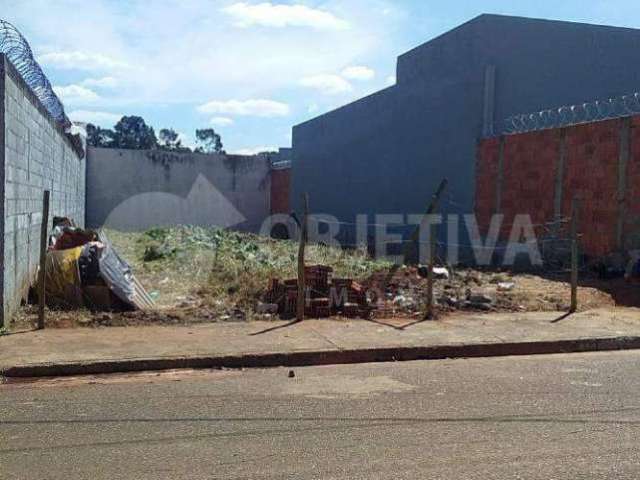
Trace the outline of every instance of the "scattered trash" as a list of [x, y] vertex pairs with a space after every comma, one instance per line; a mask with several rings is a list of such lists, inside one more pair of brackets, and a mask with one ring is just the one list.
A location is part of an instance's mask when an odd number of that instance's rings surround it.
[[265, 303], [259, 302], [256, 308], [256, 313], [263, 314], [274, 314], [278, 312], [278, 305], [274, 303]]
[[486, 294], [482, 293], [471, 293], [468, 298], [469, 302], [476, 304], [490, 304], [494, 302], [493, 298]]
[[295, 372], [293, 370], [289, 370], [288, 375], [289, 378], [294, 378], [295, 376]]
[[443, 267], [435, 267], [433, 268], [434, 278], [439, 279], [445, 279], [449, 280], [450, 276], [448, 269]]
[[511, 291], [515, 287], [515, 283], [513, 282], [500, 282], [497, 287], [498, 291], [503, 292]]
[[[434, 279], [450, 279], [450, 274], [448, 269], [444, 267], [435, 267], [434, 265], [433, 269]], [[417, 270], [419, 276], [423, 278], [428, 278], [429, 266], [419, 266]]]

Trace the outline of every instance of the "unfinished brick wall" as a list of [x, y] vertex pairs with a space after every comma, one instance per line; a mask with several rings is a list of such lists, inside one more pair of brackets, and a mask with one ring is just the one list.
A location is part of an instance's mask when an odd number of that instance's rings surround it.
[[291, 168], [282, 168], [280, 169], [271, 169], [271, 204], [270, 208], [271, 214], [287, 214], [291, 212], [289, 200]]
[[556, 231], [551, 223], [558, 219], [570, 218], [573, 198], [577, 197], [580, 201], [579, 231], [583, 234], [580, 241], [582, 251], [590, 257], [595, 258], [640, 247], [640, 128], [640, 117], [604, 121], [558, 129], [552, 129], [488, 139], [481, 141], [478, 148], [475, 209], [482, 232], [487, 233], [492, 215], [499, 212], [505, 216], [501, 239], [506, 240], [516, 214], [530, 214], [533, 224], [547, 224], [535, 227], [538, 238], [550, 238], [557, 234], [566, 237], [568, 225], [564, 224]]

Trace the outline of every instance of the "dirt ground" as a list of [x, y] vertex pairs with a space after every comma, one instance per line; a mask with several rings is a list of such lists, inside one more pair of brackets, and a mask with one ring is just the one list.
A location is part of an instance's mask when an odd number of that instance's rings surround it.
[[[570, 285], [564, 278], [544, 278], [538, 275], [501, 272], [480, 271], [469, 269], [455, 271], [451, 271], [448, 278], [437, 279], [433, 290], [440, 314], [457, 311], [527, 312], [544, 311], [559, 311], [568, 310], [570, 305]], [[385, 293], [386, 299], [374, 314], [376, 317], [415, 316], [425, 311], [425, 303], [427, 288], [427, 280], [420, 275], [415, 267], [406, 267], [399, 270], [389, 282]], [[611, 295], [596, 288], [581, 285], [578, 290], [578, 303], [580, 311], [615, 306], [615, 302]], [[366, 281], [366, 285], [380, 291], [380, 286], [385, 280], [382, 273]]]
[[[570, 287], [568, 283], [559, 279], [548, 279], [528, 274], [512, 275], [505, 273], [494, 273], [465, 270], [454, 274], [455, 280], [436, 280], [435, 297], [441, 296], [437, 310], [440, 316], [455, 312], [484, 310], [488, 312], [567, 311], [570, 303]], [[55, 328], [148, 325], [177, 325], [184, 324], [276, 319], [277, 317], [269, 315], [258, 315], [240, 308], [229, 309], [223, 302], [213, 303], [208, 295], [196, 291], [185, 295], [174, 305], [159, 305], [156, 310], [128, 312], [91, 312], [87, 310], [65, 311], [47, 311], [47, 326]], [[394, 292], [391, 297], [372, 313], [375, 318], [418, 318], [424, 310], [426, 280], [418, 275], [412, 267], [398, 272], [388, 288]], [[581, 286], [578, 291], [578, 303], [580, 311], [617, 306], [612, 294], [591, 286]], [[443, 299], [441, 295], [464, 297], [470, 290], [475, 294], [492, 298], [493, 302], [486, 309], [470, 306], [453, 307]], [[37, 310], [34, 306], [23, 307], [12, 328], [27, 328], [36, 323]], [[500, 283], [510, 283], [514, 285], [510, 291], [499, 291]], [[411, 298], [410, 304], [393, 303], [398, 297]], [[365, 285], [372, 286], [381, 276], [374, 275]], [[640, 292], [640, 286], [627, 286], [631, 291]], [[621, 302], [620, 306], [639, 306]]]
[[[164, 325], [276, 319], [276, 316], [256, 314], [256, 308], [265, 295], [270, 277], [295, 278], [297, 245], [293, 242], [264, 239], [249, 235], [190, 227], [181, 227], [138, 233], [107, 232], [120, 255], [130, 263], [134, 273], [155, 300], [158, 308], [147, 311], [125, 312], [92, 312], [88, 310], [47, 311], [47, 326], [56, 328], [143, 325], [157, 324]], [[567, 274], [553, 276], [461, 269], [448, 272], [448, 278], [438, 278], [435, 283], [434, 294], [440, 316], [457, 311], [516, 312], [533, 311], [567, 311], [570, 303], [570, 288]], [[427, 283], [423, 270], [413, 267], [401, 267], [390, 280], [388, 274], [391, 265], [369, 259], [361, 252], [348, 252], [313, 245], [309, 250], [309, 263], [331, 265], [339, 277], [353, 278], [371, 292], [370, 299], [377, 307], [372, 313], [375, 318], [412, 318], [421, 316], [425, 310]], [[579, 310], [624, 306], [640, 307], [640, 284], [626, 284], [623, 280], [599, 280], [594, 276], [581, 274], [578, 302]], [[26, 305], [8, 327], [12, 330], [29, 328], [35, 323], [37, 315], [35, 307]]]

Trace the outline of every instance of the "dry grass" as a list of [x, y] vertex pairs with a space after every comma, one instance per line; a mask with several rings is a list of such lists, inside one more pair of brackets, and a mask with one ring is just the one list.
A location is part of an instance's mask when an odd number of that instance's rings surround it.
[[[130, 262], [136, 275], [161, 307], [174, 307], [200, 301], [211, 307], [222, 309], [240, 309], [246, 314], [250, 314], [266, 289], [270, 278], [292, 278], [296, 277], [298, 244], [292, 241], [278, 240], [219, 229], [183, 226], [171, 228], [153, 229], [143, 233], [126, 233], [111, 231], [106, 232], [122, 256]], [[372, 260], [364, 253], [357, 251], [348, 251], [317, 245], [308, 246], [306, 254], [307, 264], [321, 264], [333, 266], [336, 276], [364, 279], [377, 270], [388, 268], [388, 263]]]
[[[223, 320], [250, 320], [255, 317], [255, 307], [264, 294], [270, 278], [296, 278], [298, 243], [211, 228], [182, 226], [170, 228], [158, 228], [143, 232], [121, 232], [110, 230], [106, 232], [121, 256], [130, 263], [135, 274], [156, 301], [159, 310], [151, 312], [131, 312], [119, 314], [93, 313], [87, 310], [48, 312], [48, 325], [58, 327], [147, 324], [154, 323], [169, 324], [203, 322]], [[495, 274], [461, 270], [457, 272], [451, 282], [439, 281], [435, 289], [441, 293], [445, 283], [451, 283], [450, 294], [462, 298], [471, 278], [482, 277], [481, 289], [496, 290], [496, 279], [515, 282], [515, 288], [507, 293], [492, 292], [497, 298], [496, 309], [504, 311], [531, 311], [564, 310], [569, 302], [569, 287], [565, 279], [551, 280], [532, 275]], [[383, 276], [391, 264], [370, 259], [365, 253], [312, 245], [307, 248], [306, 264], [322, 264], [332, 266], [336, 276], [365, 280], [377, 272]], [[579, 288], [580, 310], [615, 305], [610, 295], [594, 288]], [[402, 268], [397, 274], [407, 279], [409, 285], [400, 289], [400, 293], [411, 293], [419, 304], [424, 297], [425, 280]], [[11, 330], [32, 325], [36, 317], [34, 307], [27, 307], [20, 312], [11, 326]]]

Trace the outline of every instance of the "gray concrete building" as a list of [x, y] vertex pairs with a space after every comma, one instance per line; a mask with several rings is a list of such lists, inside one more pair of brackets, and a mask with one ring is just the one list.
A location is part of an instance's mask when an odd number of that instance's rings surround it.
[[[476, 148], [479, 138], [500, 134], [503, 120], [513, 115], [623, 95], [640, 90], [640, 65], [639, 61], [640, 30], [564, 22], [493, 15], [482, 15], [400, 56], [397, 61], [397, 81], [395, 85], [294, 127], [293, 132], [292, 205], [299, 210], [301, 194], [308, 191], [312, 212], [335, 215], [342, 222], [354, 222], [356, 214], [369, 213], [369, 222], [374, 222], [374, 214], [423, 212], [430, 197], [443, 177], [450, 181], [441, 210], [445, 212], [461, 213], [473, 211]], [[342, 237], [347, 241], [354, 238], [354, 227], [342, 225]]]
[[43, 191], [49, 190], [51, 196], [49, 226], [54, 216], [66, 216], [72, 218], [80, 226], [84, 226], [85, 212], [85, 168], [84, 153], [77, 137], [70, 137], [53, 118], [6, 57], [0, 53], [0, 188], [2, 192], [0, 234], [2, 261], [0, 289], [2, 308], [0, 315], [0, 326], [17, 308], [33, 282], [38, 268]]

